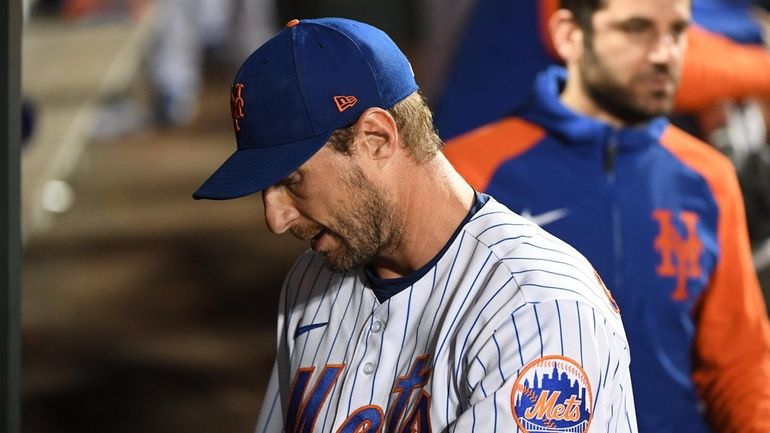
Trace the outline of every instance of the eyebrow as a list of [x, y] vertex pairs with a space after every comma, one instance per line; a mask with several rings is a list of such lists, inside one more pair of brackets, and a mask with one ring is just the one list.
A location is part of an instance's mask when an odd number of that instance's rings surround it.
[[616, 20], [612, 22], [611, 21], [611, 25], [618, 27], [630, 24], [644, 24], [649, 25], [654, 24], [653, 20], [649, 18], [641, 16], [635, 16], [635, 15]]
[[[617, 28], [622, 28], [629, 25], [634, 25], [655, 26], [655, 21], [647, 17], [641, 16], [630, 16], [610, 23], [610, 26]], [[693, 20], [684, 18], [675, 21], [670, 24], [670, 28], [685, 29], [691, 25], [692, 21]]]
[[301, 169], [297, 169], [284, 178], [275, 183], [276, 186], [288, 186], [302, 179], [302, 173]]

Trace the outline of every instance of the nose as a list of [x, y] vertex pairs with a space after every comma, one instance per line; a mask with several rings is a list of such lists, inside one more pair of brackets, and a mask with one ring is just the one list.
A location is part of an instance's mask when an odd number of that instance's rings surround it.
[[270, 187], [262, 191], [262, 195], [265, 213], [265, 220], [268, 227], [273, 233], [281, 234], [287, 231], [297, 219], [300, 214], [294, 205], [292, 199], [283, 191], [278, 187]]
[[653, 63], [660, 64], [669, 64], [676, 56], [679, 45], [677, 37], [669, 33], [664, 33], [655, 41], [650, 53], [650, 59]]

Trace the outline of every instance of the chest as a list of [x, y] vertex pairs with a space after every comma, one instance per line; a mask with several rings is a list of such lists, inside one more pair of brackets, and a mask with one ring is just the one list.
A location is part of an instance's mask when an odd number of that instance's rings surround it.
[[719, 258], [718, 229], [718, 207], [704, 179], [688, 169], [657, 148], [653, 148], [645, 153], [617, 153], [612, 169], [577, 154], [549, 159], [547, 147], [512, 160], [500, 167], [489, 186], [489, 193], [511, 208], [573, 246], [587, 257], [599, 272], [624, 310], [631, 311], [644, 304], [645, 308], [668, 309], [686, 315], [708, 285]]
[[[368, 431], [398, 431], [403, 426], [424, 424], [428, 419], [451, 421], [445, 410], [454, 414], [461, 401], [460, 391], [450, 372], [461, 361], [454, 355], [454, 340], [446, 334], [445, 312], [440, 300], [415, 291], [420, 287], [412, 287], [381, 305], [369, 290], [363, 289], [341, 294], [325, 302], [311, 303], [300, 313], [294, 314], [288, 322], [288, 330], [294, 329], [294, 337], [287, 353], [291, 367], [285, 377], [288, 382], [286, 424], [303, 427], [294, 431], [358, 431], [365, 426], [370, 426]], [[448, 403], [442, 414], [429, 415], [436, 410], [434, 400]]]
[[343, 282], [321, 296], [311, 296], [296, 305], [284, 324], [285, 345], [278, 355], [286, 358], [286, 370], [281, 373], [285, 417], [288, 426], [299, 426], [294, 431], [326, 431], [357, 432], [365, 426], [371, 431], [406, 432], [430, 430], [419, 429], [430, 424], [432, 431], [441, 431], [456, 420], [457, 416], [470, 405], [467, 372], [468, 359], [473, 351], [473, 342], [493, 332], [489, 325], [496, 319], [485, 316], [486, 294], [480, 287], [490, 279], [464, 268], [437, 270], [381, 304], [369, 289], [361, 285]]

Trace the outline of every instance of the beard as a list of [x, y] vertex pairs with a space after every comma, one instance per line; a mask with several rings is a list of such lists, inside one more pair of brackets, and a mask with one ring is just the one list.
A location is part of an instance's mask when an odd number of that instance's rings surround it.
[[678, 82], [677, 75], [670, 66], [659, 64], [652, 65], [648, 70], [635, 74], [627, 85], [622, 84], [597, 54], [589, 43], [584, 47], [585, 53], [580, 62], [580, 68], [582, 84], [590, 97], [599, 108], [629, 125], [635, 125], [644, 123], [656, 117], [669, 114], [672, 109], [676, 86], [672, 84], [669, 89], [649, 90], [644, 88], [646, 81], [653, 79], [667, 80], [674, 84]]
[[378, 255], [397, 246], [401, 235], [401, 227], [397, 222], [398, 213], [395, 206], [387, 200], [386, 194], [369, 180], [360, 167], [355, 166], [343, 179], [347, 199], [337, 203], [331, 214], [331, 222], [325, 225], [315, 223], [301, 227], [291, 228], [292, 234], [301, 239], [307, 240], [321, 233], [327, 234], [336, 240], [337, 247], [319, 251], [324, 257], [326, 265], [335, 272], [343, 272], [371, 263]]

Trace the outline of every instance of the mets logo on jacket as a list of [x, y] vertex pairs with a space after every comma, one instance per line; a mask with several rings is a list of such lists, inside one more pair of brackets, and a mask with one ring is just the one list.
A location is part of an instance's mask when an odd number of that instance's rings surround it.
[[534, 360], [525, 366], [515, 382], [511, 397], [511, 404], [514, 417], [521, 430], [527, 433], [582, 433], [587, 432], [592, 417], [592, 391], [587, 375], [578, 363], [569, 358], [561, 356], [548, 356]]

